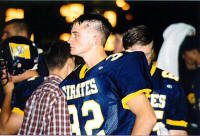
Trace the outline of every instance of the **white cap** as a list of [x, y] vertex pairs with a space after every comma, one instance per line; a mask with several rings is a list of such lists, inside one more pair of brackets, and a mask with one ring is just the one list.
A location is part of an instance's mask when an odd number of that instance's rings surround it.
[[172, 24], [166, 28], [163, 34], [164, 41], [159, 52], [157, 62], [157, 67], [170, 73], [179, 78], [178, 63], [179, 52], [180, 46], [187, 35], [191, 35], [196, 32], [195, 28], [192, 26], [188, 24], [182, 23], [175, 23], [177, 24]]

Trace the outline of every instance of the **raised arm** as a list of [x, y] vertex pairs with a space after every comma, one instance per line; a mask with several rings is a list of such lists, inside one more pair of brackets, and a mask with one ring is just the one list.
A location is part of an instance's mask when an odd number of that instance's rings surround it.
[[[9, 81], [3, 88], [5, 96], [4, 99], [1, 111], [0, 122], [0, 134], [16, 134], [18, 131], [22, 123], [23, 119], [23, 115], [15, 112], [12, 112], [11, 105], [12, 97], [14, 89], [14, 84], [11, 79]], [[5, 83], [7, 79], [6, 79], [1, 83], [3, 84]], [[12, 78], [8, 78], [10, 79]]]

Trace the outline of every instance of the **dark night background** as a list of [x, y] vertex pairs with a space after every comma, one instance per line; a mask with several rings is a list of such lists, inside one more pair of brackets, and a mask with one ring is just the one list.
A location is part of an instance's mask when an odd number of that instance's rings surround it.
[[[152, 28], [154, 32], [155, 38], [156, 36], [155, 43], [158, 51], [163, 41], [162, 34], [166, 27], [173, 23], [184, 22], [193, 25], [196, 29], [199, 34], [200, 14], [200, 1], [125, 1], [130, 4], [131, 8], [127, 11], [123, 11], [121, 8], [117, 7], [115, 1], [102, 1], [98, 0], [98, 1], [92, 0], [94, 1], [0, 1], [0, 27], [2, 32], [2, 26], [4, 22], [5, 18], [5, 13], [6, 9], [11, 8], [24, 8], [24, 18], [27, 22], [31, 29], [31, 30], [35, 35], [35, 41], [40, 47], [45, 48], [45, 44], [55, 39], [58, 39], [60, 34], [67, 32], [69, 33], [70, 31], [71, 24], [66, 22], [64, 17], [61, 16], [59, 10], [62, 5], [70, 3], [83, 3], [85, 7], [85, 12], [96, 12], [102, 13], [106, 10], [114, 10], [117, 14], [117, 24], [116, 28], [120, 28], [122, 26], [134, 26], [139, 24], [143, 24], [148, 26]], [[133, 20], [129, 21], [125, 20], [125, 14], [130, 12], [133, 16]]]

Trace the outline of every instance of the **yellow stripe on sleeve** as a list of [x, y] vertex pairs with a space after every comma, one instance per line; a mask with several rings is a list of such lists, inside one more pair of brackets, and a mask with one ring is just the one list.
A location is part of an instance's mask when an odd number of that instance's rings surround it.
[[24, 111], [23, 111], [20, 109], [15, 107], [12, 111], [13, 112], [23, 115], [24, 115]]
[[187, 122], [182, 120], [180, 121], [176, 121], [168, 119], [167, 118], [166, 123], [170, 125], [177, 126], [187, 127], [188, 122], [187, 124]]
[[151, 89], [143, 89], [141, 90], [140, 90], [134, 93], [132, 93], [123, 98], [121, 101], [124, 109], [129, 109], [128, 105], [127, 104], [130, 100], [139, 95], [142, 93], [144, 93], [144, 92], [148, 94], [150, 91], [151, 93]]

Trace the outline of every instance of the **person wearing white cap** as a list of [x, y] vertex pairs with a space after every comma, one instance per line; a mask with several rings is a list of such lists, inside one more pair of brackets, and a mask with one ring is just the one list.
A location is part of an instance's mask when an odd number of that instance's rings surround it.
[[163, 33], [164, 42], [163, 43], [159, 52], [157, 62], [157, 67], [161, 69], [165, 70], [169, 72], [177, 77], [179, 77], [178, 66], [178, 59], [179, 51], [181, 44], [187, 35], [194, 35], [196, 32], [195, 28], [192, 26], [188, 24], [182, 23], [175, 23], [177, 24], [172, 24], [165, 29]]

